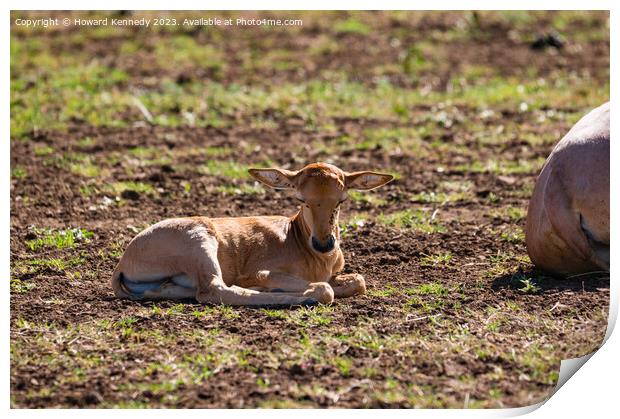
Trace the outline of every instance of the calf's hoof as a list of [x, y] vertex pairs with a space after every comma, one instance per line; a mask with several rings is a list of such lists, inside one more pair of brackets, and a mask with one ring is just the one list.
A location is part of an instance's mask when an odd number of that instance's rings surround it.
[[354, 273], [352, 274], [348, 274], [338, 275], [336, 278], [336, 285], [344, 286], [348, 290], [349, 295], [362, 295], [366, 293], [366, 286], [364, 277], [360, 274]]
[[334, 292], [332, 288], [328, 283], [324, 282], [320, 282], [316, 283], [309, 284], [309, 289], [305, 291], [303, 295], [314, 299], [320, 303], [325, 304], [329, 304], [333, 302], [334, 298]]

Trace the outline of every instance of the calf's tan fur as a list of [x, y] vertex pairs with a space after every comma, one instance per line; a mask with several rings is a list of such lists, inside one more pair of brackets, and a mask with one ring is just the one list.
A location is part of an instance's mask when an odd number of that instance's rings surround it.
[[610, 104], [606, 103], [590, 112], [577, 123], [556, 146], [548, 158], [537, 180], [528, 210], [526, 229], [526, 246], [532, 262], [540, 268], [559, 276], [565, 276], [596, 271], [609, 271], [610, 215]]
[[340, 205], [347, 197], [347, 189], [371, 190], [393, 180], [391, 175], [366, 171], [347, 173], [332, 165], [315, 162], [298, 171], [278, 169], [250, 169], [250, 174], [259, 181], [274, 189], [290, 189], [301, 203], [299, 211], [291, 217], [267, 216], [228, 218], [191, 217], [164, 220], [144, 230], [131, 241], [112, 275], [111, 284], [117, 297], [136, 299], [177, 299], [194, 298], [203, 303], [238, 305], [300, 305], [332, 302], [335, 297], [344, 297], [365, 293], [365, 280], [360, 274], [336, 275], [343, 269], [344, 259], [339, 244], [338, 218]]

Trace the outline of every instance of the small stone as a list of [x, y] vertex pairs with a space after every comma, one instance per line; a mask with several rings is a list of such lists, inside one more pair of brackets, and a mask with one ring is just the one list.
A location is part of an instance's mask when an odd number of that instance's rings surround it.
[[502, 183], [508, 185], [513, 185], [518, 180], [514, 177], [501, 175], [496, 178]]
[[289, 372], [293, 375], [301, 375], [305, 374], [306, 370], [302, 364], [294, 364], [289, 368]]
[[140, 198], [140, 194], [138, 192], [131, 190], [125, 190], [121, 193], [121, 197], [124, 199], [133, 200], [137, 200]]
[[563, 48], [565, 44], [564, 39], [557, 33], [551, 33], [538, 36], [536, 40], [530, 44], [530, 47], [535, 50], [543, 50], [550, 47], [558, 50]]

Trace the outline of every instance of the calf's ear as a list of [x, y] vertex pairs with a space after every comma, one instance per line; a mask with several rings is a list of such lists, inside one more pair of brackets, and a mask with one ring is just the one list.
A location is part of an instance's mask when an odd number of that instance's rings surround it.
[[361, 171], [357, 172], [347, 173], [345, 179], [345, 185], [348, 189], [367, 190], [371, 190], [377, 188], [386, 184], [394, 179], [394, 175], [380, 173], [369, 171]]
[[294, 189], [295, 187], [294, 178], [297, 172], [276, 168], [258, 169], [252, 168], [248, 170], [250, 175], [262, 183], [274, 189]]

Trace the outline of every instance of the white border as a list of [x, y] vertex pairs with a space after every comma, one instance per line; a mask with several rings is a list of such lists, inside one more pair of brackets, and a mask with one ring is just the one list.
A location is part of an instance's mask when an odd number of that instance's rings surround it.
[[[2, 245], [2, 271], [6, 280], [10, 277], [9, 260], [10, 249], [9, 186], [10, 178], [9, 147], [10, 108], [7, 99], [10, 95], [9, 74], [9, 10], [45, 10], [49, 9], [78, 10], [132, 9], [157, 10], [346, 10], [406, 9], [417, 10], [433, 9], [554, 10], [611, 10], [612, 46], [612, 68], [619, 68], [614, 50], [618, 21], [614, 8], [615, 2], [598, 0], [582, 1], [539, 1], [529, 0], [500, 2], [485, 0], [472, 1], [438, 0], [431, 3], [388, 0], [373, 2], [362, 0], [328, 1], [324, 0], [289, 2], [270, 0], [261, 1], [231, 0], [224, 2], [198, 2], [185, 0], [163, 3], [158, 8], [153, 2], [143, 1], [95, 0], [88, 2], [72, 0], [51, 2], [23, 0], [3, 4], [6, 12], [1, 35], [4, 48], [5, 63], [2, 67], [2, 89], [5, 99], [0, 105], [4, 116], [1, 120], [4, 139], [1, 143], [3, 159], [1, 188], [5, 200], [0, 213], [6, 222], [1, 226], [5, 239]], [[602, 349], [595, 354], [589, 362], [532, 416], [540, 418], [557, 417], [609, 416], [616, 406], [619, 367], [620, 341], [617, 333], [612, 335]], [[230, 416], [240, 417], [257, 416], [269, 416], [275, 418], [289, 418], [291, 414], [301, 417], [315, 416], [318, 412], [301, 410], [293, 412], [283, 410], [267, 411], [247, 410], [241, 411], [211, 410], [207, 412], [198, 410], [177, 412], [160, 410], [130, 411], [115, 410], [113, 414], [121, 416], [147, 416], [152, 417], [176, 415], [201, 416], [207, 414], [211, 417]], [[4, 327], [3, 351], [4, 355], [2, 365], [5, 378], [2, 382], [3, 410], [16, 417], [45, 416], [65, 416], [68, 412], [64, 410], [9, 410], [9, 306], [8, 283], [4, 283], [6, 295], [2, 320]], [[502, 417], [525, 413], [533, 408], [498, 410], [424, 410], [420, 411], [392, 410], [381, 414], [398, 416], [414, 414], [423, 417]], [[370, 410], [350, 411], [321, 411], [320, 414], [330, 416], [348, 414], [364, 417], [375, 416], [376, 412]], [[617, 282], [612, 279], [610, 320], [616, 320], [618, 309]], [[110, 413], [106, 410], [71, 410], [72, 415], [101, 417]], [[611, 213], [618, 214], [618, 195], [612, 186]], [[611, 164], [612, 185], [617, 184], [618, 168]], [[612, 223], [612, 241], [617, 244], [618, 232], [615, 222], [617, 218]], [[617, 132], [616, 113], [612, 108], [612, 132]], [[618, 149], [612, 141], [612, 159], [617, 160]], [[612, 260], [617, 260], [616, 247], [612, 246]], [[615, 89], [615, 79], [612, 74], [611, 86], [612, 96]]]

